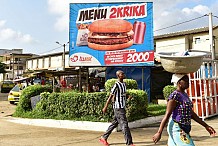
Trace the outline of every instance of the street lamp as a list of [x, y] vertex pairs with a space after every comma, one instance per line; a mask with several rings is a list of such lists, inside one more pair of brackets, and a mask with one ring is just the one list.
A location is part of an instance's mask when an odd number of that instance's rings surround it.
[[57, 40], [56, 43], [64, 47], [63, 56], [62, 57], [62, 61], [63, 71], [65, 71], [65, 49], [66, 45], [70, 42], [68, 42], [65, 44], [60, 44]]

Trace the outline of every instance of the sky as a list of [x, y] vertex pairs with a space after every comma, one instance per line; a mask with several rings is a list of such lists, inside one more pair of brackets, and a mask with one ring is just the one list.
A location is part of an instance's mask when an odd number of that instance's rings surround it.
[[[79, 2], [75, 0], [16, 0], [0, 0], [0, 49], [23, 49], [23, 53], [43, 54], [47, 54], [59, 52], [63, 51], [63, 45], [69, 41], [69, 3]], [[203, 27], [208, 27], [209, 17], [203, 15], [207, 14], [212, 13], [214, 17], [213, 18], [213, 25], [218, 25], [218, 0], [151, 0], [147, 2], [153, 2], [153, 16], [154, 32], [154, 36], [162, 34], [175, 32], [198, 28]], [[183, 22], [191, 20], [196, 18], [200, 18], [186, 23], [181, 23]], [[78, 0], [81, 2], [91, 2], [86, 0]], [[66, 46], [66, 51], [68, 51], [70, 47]], [[103, 2], [111, 0], [98, 0]], [[125, 0], [125, 2], [129, 2], [131, 0]], [[55, 43], [58, 41], [60, 44]], [[120, 1], [122, 0], [115, 0]]]

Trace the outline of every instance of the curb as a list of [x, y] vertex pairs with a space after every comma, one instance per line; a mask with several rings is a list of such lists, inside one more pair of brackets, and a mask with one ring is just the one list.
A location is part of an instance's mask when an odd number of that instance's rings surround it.
[[148, 126], [153, 124], [160, 123], [162, 120], [164, 116], [165, 115], [160, 115], [162, 116], [148, 117], [144, 119], [137, 120], [129, 123], [129, 127], [132, 128], [139, 128]]
[[[84, 130], [95, 131], [104, 132], [106, 131], [108, 127], [111, 123], [97, 122], [81, 121], [63, 120], [44, 119], [33, 119], [19, 118], [15, 118], [11, 117], [10, 119], [6, 119], [7, 121], [15, 123], [30, 125], [35, 126], [39, 126], [57, 128], [64, 128], [69, 129]], [[160, 122], [162, 120], [163, 116], [162, 114], [162, 116], [150, 117], [143, 119], [131, 122], [129, 122], [129, 126], [131, 129], [134, 128], [138, 128], [143, 127]], [[118, 128], [114, 131], [119, 131], [120, 129], [119, 125]]]

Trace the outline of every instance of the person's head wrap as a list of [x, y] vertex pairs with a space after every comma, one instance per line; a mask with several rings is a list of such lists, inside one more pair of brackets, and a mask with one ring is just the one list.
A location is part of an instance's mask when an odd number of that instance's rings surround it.
[[187, 74], [179, 74], [177, 73], [172, 75], [171, 83], [174, 83], [174, 86], [177, 86], [178, 81], [179, 81]]

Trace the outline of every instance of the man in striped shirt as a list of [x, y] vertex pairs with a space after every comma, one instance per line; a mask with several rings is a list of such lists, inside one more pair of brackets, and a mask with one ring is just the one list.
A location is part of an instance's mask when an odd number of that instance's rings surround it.
[[[125, 75], [123, 71], [119, 70], [116, 73], [118, 80], [114, 85], [111, 90], [111, 93], [102, 111], [105, 113], [108, 106], [111, 100], [112, 100], [113, 104], [114, 114], [114, 118], [111, 125], [108, 128], [105, 134], [103, 134], [99, 141], [106, 146], [109, 146], [107, 140], [112, 131], [120, 124], [120, 126], [124, 135], [124, 136], [126, 143], [127, 146], [134, 146], [133, 141], [132, 143], [132, 138], [130, 130], [128, 126], [128, 122], [126, 116], [126, 112], [125, 108], [126, 104], [126, 83], [122, 81], [125, 77]], [[130, 96], [129, 97], [130, 99]]]

